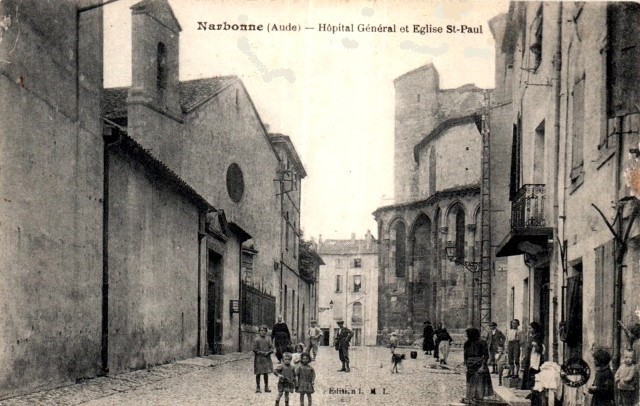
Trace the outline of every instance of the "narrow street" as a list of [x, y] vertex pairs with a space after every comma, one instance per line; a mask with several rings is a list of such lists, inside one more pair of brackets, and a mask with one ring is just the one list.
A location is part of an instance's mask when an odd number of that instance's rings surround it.
[[[253, 359], [246, 356], [237, 361], [220, 363], [212, 368], [203, 362], [207, 359], [193, 359], [173, 364], [106, 378], [98, 378], [68, 387], [33, 394], [0, 402], [2, 406], [27, 405], [222, 405], [273, 405], [277, 394], [275, 376], [270, 376], [271, 393], [255, 393], [255, 379], [253, 373]], [[336, 372], [340, 366], [336, 351], [330, 347], [321, 347], [317, 360], [313, 364], [316, 371], [316, 392], [313, 396], [313, 405], [382, 405], [405, 404], [443, 405], [459, 402], [464, 395], [465, 383], [461, 368], [462, 354], [460, 349], [453, 349], [449, 361], [450, 370], [436, 368], [432, 356], [426, 357], [419, 351], [417, 360], [409, 359], [409, 349], [402, 350], [407, 356], [399, 374], [392, 374], [389, 351], [381, 347], [369, 347], [351, 348], [351, 373]], [[299, 405], [299, 395], [294, 393], [289, 405]]]

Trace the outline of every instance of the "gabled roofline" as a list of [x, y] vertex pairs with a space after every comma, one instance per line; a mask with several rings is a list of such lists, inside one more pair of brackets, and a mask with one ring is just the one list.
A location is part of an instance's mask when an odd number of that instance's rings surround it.
[[[241, 81], [238, 76], [234, 75], [229, 75], [227, 76], [216, 77], [216, 79], [229, 79], [228, 83], [227, 83], [222, 86], [215, 92], [199, 101], [194, 105], [187, 109], [182, 108], [183, 114], [187, 115], [191, 113], [209, 101], [217, 96], [225, 90], [232, 86], [236, 81]], [[195, 79], [183, 81], [179, 81], [178, 87], [181, 84], [193, 81], [200, 80], [215, 79], [213, 78], [202, 78], [198, 79]]]
[[[269, 140], [267, 127], [266, 128], [254, 103], [242, 80], [236, 77], [239, 84], [244, 92], [255, 115], [262, 130], [264, 137], [275, 156], [278, 160], [278, 155], [275, 149]], [[229, 89], [227, 87], [225, 90]]]
[[282, 144], [290, 156], [298, 170], [301, 178], [308, 176], [305, 169], [295, 147], [290, 138], [291, 137], [278, 133], [269, 133], [268, 136], [271, 143], [278, 144]]

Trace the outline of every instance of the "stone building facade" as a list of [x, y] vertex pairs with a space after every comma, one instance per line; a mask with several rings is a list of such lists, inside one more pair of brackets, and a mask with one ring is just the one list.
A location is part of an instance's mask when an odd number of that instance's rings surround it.
[[[272, 325], [276, 316], [282, 256], [282, 208], [278, 170], [288, 162], [272, 140], [241, 81], [235, 76], [179, 81], [179, 24], [166, 0], [144, 0], [132, 6], [132, 85], [128, 88], [102, 89], [102, 2], [16, 2], [9, 0], [0, 5], [3, 21], [0, 58], [11, 63], [0, 63], [0, 91], [7, 100], [0, 107], [0, 156], [3, 166], [0, 175], [0, 238], [2, 250], [0, 261], [0, 304], [4, 315], [0, 332], [1, 351], [0, 398], [60, 385], [103, 374], [141, 368], [193, 356], [238, 351], [249, 348], [260, 324]], [[290, 141], [282, 151], [297, 157]], [[297, 159], [298, 175], [304, 176], [304, 168]], [[294, 271], [298, 264], [286, 259]]]
[[324, 345], [332, 345], [338, 327], [336, 321], [340, 319], [345, 320], [345, 326], [351, 329], [354, 333], [351, 343], [354, 346], [376, 345], [377, 341], [378, 321], [378, 243], [368, 230], [363, 239], [356, 239], [355, 233], [350, 240], [331, 239], [327, 240], [320, 239], [318, 243], [317, 252], [324, 263], [320, 268], [318, 291], [319, 316], [318, 325], [324, 332]]
[[277, 310], [289, 327], [294, 342], [306, 342], [307, 327], [311, 318], [315, 318], [315, 305], [314, 301], [315, 285], [315, 275], [300, 271], [299, 267], [301, 230], [300, 225], [300, 216], [302, 184], [302, 179], [307, 175], [304, 167], [289, 137], [281, 134], [270, 134], [269, 138], [278, 155], [280, 164], [277, 171], [278, 187], [278, 195], [281, 221], [280, 245], [281, 249], [278, 270], [278, 301]]
[[94, 7], [99, 1], [48, 2], [7, 0], [0, 3], [0, 18], [3, 22], [0, 32], [0, 123], [0, 307], [3, 316], [0, 325], [0, 398], [97, 374], [101, 372], [101, 320], [103, 181], [103, 147], [100, 102], [100, 90], [102, 86], [102, 9]]
[[[637, 24], [640, 8], [636, 3], [565, 3], [524, 2], [512, 3], [508, 13], [492, 20], [492, 30], [496, 39], [496, 94], [503, 94], [502, 106], [492, 106], [492, 144], [510, 150], [511, 165], [503, 171], [503, 183], [491, 188], [493, 196], [510, 200], [510, 210], [493, 217], [491, 221], [510, 224], [497, 248], [497, 256], [508, 258], [507, 304], [511, 315], [527, 322], [536, 321], [544, 326], [549, 358], [560, 363], [575, 355], [592, 364], [590, 352], [595, 347], [607, 347], [614, 355], [613, 366], [617, 367], [621, 348], [628, 345], [617, 321], [629, 324], [638, 322], [637, 310], [640, 305], [635, 289], [638, 285], [638, 257], [637, 193], [632, 180], [638, 164], [636, 151], [639, 139], [640, 71], [640, 31]], [[569, 390], [568, 396], [579, 405], [586, 401], [581, 391]], [[508, 185], [504, 184], [504, 176], [510, 176]]]
[[[395, 160], [395, 204], [378, 208], [373, 214], [378, 224], [380, 269], [379, 278], [378, 322], [379, 331], [420, 327], [423, 321], [442, 322], [452, 329], [462, 329], [473, 322], [476, 313], [474, 295], [474, 275], [456, 261], [479, 261], [481, 152], [482, 138], [480, 133], [481, 119], [478, 113], [484, 98], [483, 91], [471, 84], [455, 89], [440, 89], [438, 72], [433, 65], [429, 64], [401, 76], [395, 80], [396, 95]], [[449, 245], [455, 248], [455, 261], [448, 260], [444, 250]]]

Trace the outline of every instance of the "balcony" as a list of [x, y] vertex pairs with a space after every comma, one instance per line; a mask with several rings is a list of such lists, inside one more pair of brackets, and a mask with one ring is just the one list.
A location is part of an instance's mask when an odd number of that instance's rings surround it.
[[512, 203], [510, 232], [500, 244], [497, 251], [496, 256], [503, 257], [524, 254], [537, 255], [547, 250], [548, 239], [552, 237], [552, 228], [547, 226], [547, 222], [544, 213], [546, 192], [546, 188], [544, 184], [527, 184], [522, 187], [513, 198]]

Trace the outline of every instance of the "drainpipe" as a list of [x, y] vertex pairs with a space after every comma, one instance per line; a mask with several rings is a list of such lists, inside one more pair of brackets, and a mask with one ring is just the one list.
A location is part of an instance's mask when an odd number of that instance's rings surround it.
[[[614, 294], [614, 308], [613, 321], [614, 335], [612, 365], [615, 372], [620, 364], [621, 334], [621, 329], [617, 322], [622, 319], [622, 289], [623, 277], [622, 273], [624, 266], [624, 253], [620, 251], [626, 249], [618, 240], [614, 238], [614, 272], [615, 277]], [[623, 226], [623, 218], [624, 206], [620, 204], [621, 173], [622, 167], [623, 135], [622, 127], [624, 118], [619, 116], [616, 120], [618, 129], [617, 136], [615, 175], [615, 183], [614, 200], [617, 206], [617, 234], [622, 237], [624, 235]]]
[[[197, 281], [197, 350], [196, 352], [197, 356], [201, 356], [201, 338], [202, 318], [201, 314], [202, 304], [202, 283], [201, 283], [203, 263], [202, 252], [202, 244], [205, 237], [205, 230], [201, 230], [201, 234], [198, 235], [198, 258]], [[206, 213], [201, 213], [201, 227], [205, 227], [204, 225], [206, 221]]]
[[243, 242], [240, 242], [239, 246], [238, 257], [239, 264], [238, 271], [239, 269], [238, 276], [239, 285], [238, 306], [238, 321], [239, 325], [238, 330], [238, 352], [242, 352], [242, 313], [243, 309], [242, 302], [242, 290], [243, 292], [242, 285], [242, 246]]
[[553, 293], [551, 306], [553, 317], [551, 322], [553, 339], [552, 341], [553, 361], [557, 363], [559, 358], [558, 353], [559, 342], [558, 337], [557, 314], [558, 300], [557, 293], [559, 260], [558, 256], [561, 251], [559, 245], [560, 241], [558, 237], [559, 207], [558, 191], [559, 183], [558, 179], [560, 162], [560, 126], [561, 82], [562, 56], [562, 23], [563, 7], [562, 2], [558, 2], [557, 30], [556, 47], [553, 66], [554, 96], [554, 158], [552, 172], [553, 208], [552, 213], [553, 223], [553, 260], [551, 263], [552, 272], [550, 288]]
[[108, 229], [109, 211], [109, 148], [116, 145], [121, 142], [122, 138], [121, 133], [117, 132], [117, 139], [113, 140], [113, 135], [114, 127], [109, 125], [103, 125], [103, 138], [104, 142], [103, 151], [103, 211], [102, 220], [103, 224], [102, 245], [102, 300], [101, 307], [102, 311], [101, 326], [101, 375], [107, 375], [109, 371], [108, 361], [109, 327], [109, 272], [108, 241], [109, 233]]

